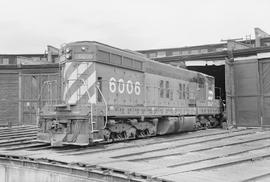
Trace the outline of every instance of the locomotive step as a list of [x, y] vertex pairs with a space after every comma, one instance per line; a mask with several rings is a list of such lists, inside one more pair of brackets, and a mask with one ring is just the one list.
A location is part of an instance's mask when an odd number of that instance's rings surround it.
[[97, 133], [101, 130], [92, 130], [91, 133]]
[[91, 141], [96, 142], [100, 142], [105, 140], [102, 139], [94, 139]]
[[71, 112], [71, 107], [70, 106], [72, 105], [62, 104], [57, 104], [59, 105], [55, 105], [55, 110], [58, 111], [67, 111]]

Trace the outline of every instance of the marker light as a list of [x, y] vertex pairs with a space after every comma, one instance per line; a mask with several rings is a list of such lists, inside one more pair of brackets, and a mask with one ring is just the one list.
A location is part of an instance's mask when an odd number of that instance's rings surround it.
[[66, 59], [71, 59], [71, 54], [67, 54], [65, 55]]
[[66, 49], [66, 53], [68, 53], [72, 51], [70, 50], [72, 49], [68, 48]]

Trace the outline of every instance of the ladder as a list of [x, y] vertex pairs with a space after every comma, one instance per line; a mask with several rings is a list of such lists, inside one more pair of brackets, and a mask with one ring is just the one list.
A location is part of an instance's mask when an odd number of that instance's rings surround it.
[[[100, 131], [98, 127], [97, 129], [98, 123], [96, 122], [104, 122], [104, 120], [100, 121], [98, 116], [94, 116], [96, 117], [94, 119], [93, 110], [93, 103], [90, 103], [90, 94], [88, 90], [86, 90], [88, 97], [88, 102], [90, 105], [90, 116], [88, 120], [89, 124], [90, 124], [91, 134], [92, 142], [99, 142], [104, 140], [103, 137], [104, 136], [100, 133], [101, 131], [101, 129]], [[103, 128], [104, 129], [106, 127], [107, 123], [107, 114], [108, 108], [106, 100], [99, 87], [97, 85], [96, 87], [97, 89], [99, 93], [100, 93], [105, 104], [105, 124]], [[85, 80], [81, 79], [78, 79], [84, 83], [82, 84], [86, 86], [86, 84]]]
[[[91, 114], [89, 120], [90, 118], [91, 131], [92, 137], [92, 141], [95, 142], [99, 142], [104, 140], [103, 137], [102, 133], [99, 133], [102, 131], [97, 128], [98, 124], [97, 122], [104, 122], [103, 116], [93, 116], [93, 105], [94, 104], [90, 103], [91, 110], [90, 112]], [[108, 106], [106, 100], [99, 87], [97, 85], [96, 88], [101, 95], [104, 103], [105, 105], [105, 126], [104, 124], [103, 129], [105, 128], [107, 124], [108, 114]]]
[[101, 134], [99, 129], [97, 127], [98, 123], [96, 122], [98, 122], [98, 118], [97, 116], [93, 116], [93, 105], [94, 104], [90, 103], [91, 110], [90, 111], [90, 116], [89, 121], [91, 129], [91, 134], [92, 142], [98, 142], [103, 141], [103, 138]]

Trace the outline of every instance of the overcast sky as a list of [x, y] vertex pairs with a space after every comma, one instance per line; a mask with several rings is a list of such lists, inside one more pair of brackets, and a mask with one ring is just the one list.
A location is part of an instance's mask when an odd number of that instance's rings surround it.
[[269, 21], [270, 15], [270, 0], [95, 0], [0, 0], [1, 4], [0, 9], [0, 53], [43, 53], [47, 44], [59, 47], [64, 43], [81, 40], [93, 40], [112, 45], [121, 48], [137, 50], [157, 48], [163, 48], [189, 46], [212, 43], [219, 43], [221, 39], [237, 38], [244, 37], [251, 34], [254, 38], [254, 27], [259, 27], [265, 31], [270, 33], [270, 25]]

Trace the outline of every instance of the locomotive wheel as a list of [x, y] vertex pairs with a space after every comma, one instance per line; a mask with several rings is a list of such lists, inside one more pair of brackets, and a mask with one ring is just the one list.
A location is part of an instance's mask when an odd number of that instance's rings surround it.
[[108, 129], [104, 129], [103, 132], [103, 136], [106, 142], [107, 141], [111, 139], [111, 131]]
[[211, 128], [211, 124], [208, 120], [206, 123], [206, 128]]
[[198, 130], [202, 128], [202, 126], [200, 122], [198, 121], [197, 121], [194, 127], [195, 127], [196, 130]]
[[126, 133], [126, 138], [129, 139], [134, 139], [136, 136], [136, 128], [132, 127], [129, 128], [129, 129], [125, 131]]
[[156, 129], [153, 127], [151, 127], [147, 129], [147, 131], [149, 135], [149, 136], [153, 136], [156, 135]]
[[140, 122], [135, 125], [133, 126], [136, 127], [137, 131], [136, 134], [139, 138], [143, 137], [152, 136], [156, 134], [156, 129], [155, 125], [149, 122]]
[[209, 117], [209, 119], [211, 123], [212, 127], [214, 127], [214, 128], [218, 126], [219, 125], [219, 121], [215, 118], [213, 117]]

